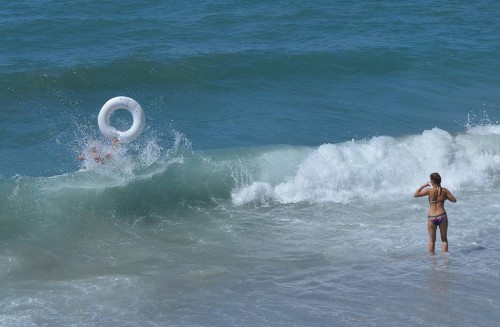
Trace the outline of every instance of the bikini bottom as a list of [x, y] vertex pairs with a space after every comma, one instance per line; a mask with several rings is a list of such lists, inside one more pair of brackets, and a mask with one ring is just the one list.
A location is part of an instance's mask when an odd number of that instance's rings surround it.
[[439, 225], [444, 221], [447, 220], [447, 215], [445, 211], [444, 213], [434, 216], [428, 216], [429, 221], [434, 225], [438, 226]]

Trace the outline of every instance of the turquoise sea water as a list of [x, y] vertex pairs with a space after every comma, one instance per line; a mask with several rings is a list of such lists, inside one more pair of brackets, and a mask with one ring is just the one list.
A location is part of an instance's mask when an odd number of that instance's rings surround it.
[[[500, 145], [500, 3], [493, 1], [421, 1], [414, 3], [395, 1], [228, 2], [220, 1], [162, 2], [42, 1], [12, 1], [0, 7], [0, 279], [0, 324], [22, 326], [294, 326], [492, 326], [500, 319], [499, 243]], [[459, 201], [448, 205], [450, 254], [427, 255], [426, 199], [413, 199], [412, 194], [436, 170]], [[120, 94], [138, 100], [146, 114], [146, 129], [137, 141], [114, 150], [97, 128], [97, 114], [107, 100]], [[114, 155], [106, 165], [75, 159], [94, 145]], [[127, 130], [132, 117], [120, 110], [111, 117], [114, 127]]]

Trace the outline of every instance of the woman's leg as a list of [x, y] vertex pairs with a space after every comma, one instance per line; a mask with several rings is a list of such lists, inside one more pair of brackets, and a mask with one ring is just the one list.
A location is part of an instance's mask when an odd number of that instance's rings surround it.
[[442, 243], [442, 251], [444, 252], [448, 252], [447, 229], [448, 231], [448, 220], [446, 217], [439, 226]]
[[434, 254], [435, 250], [436, 234], [437, 230], [437, 226], [435, 225], [428, 219], [427, 222], [427, 227], [429, 235], [429, 246], [428, 244], [429, 252]]

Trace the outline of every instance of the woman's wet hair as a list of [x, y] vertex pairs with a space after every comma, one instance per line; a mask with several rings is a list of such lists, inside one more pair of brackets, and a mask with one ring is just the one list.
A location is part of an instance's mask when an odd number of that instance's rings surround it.
[[441, 177], [437, 172], [430, 174], [430, 180], [434, 182], [435, 184], [440, 186], [441, 182]]
[[438, 186], [437, 190], [437, 194], [438, 196], [440, 195], [442, 191], [441, 186], [441, 177], [437, 172], [430, 174], [430, 179], [434, 184]]

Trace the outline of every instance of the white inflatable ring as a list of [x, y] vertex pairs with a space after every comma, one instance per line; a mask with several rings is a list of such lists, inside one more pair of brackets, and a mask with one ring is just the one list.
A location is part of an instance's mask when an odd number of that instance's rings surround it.
[[[117, 138], [124, 143], [129, 143], [136, 139], [143, 131], [145, 124], [145, 115], [143, 110], [137, 101], [129, 97], [119, 96], [120, 97], [115, 97], [107, 101], [103, 106], [98, 115], [98, 125], [103, 136], [109, 139]], [[113, 112], [119, 109], [126, 109], [133, 115], [133, 124], [127, 131], [119, 131], [110, 125], [110, 118]]]

